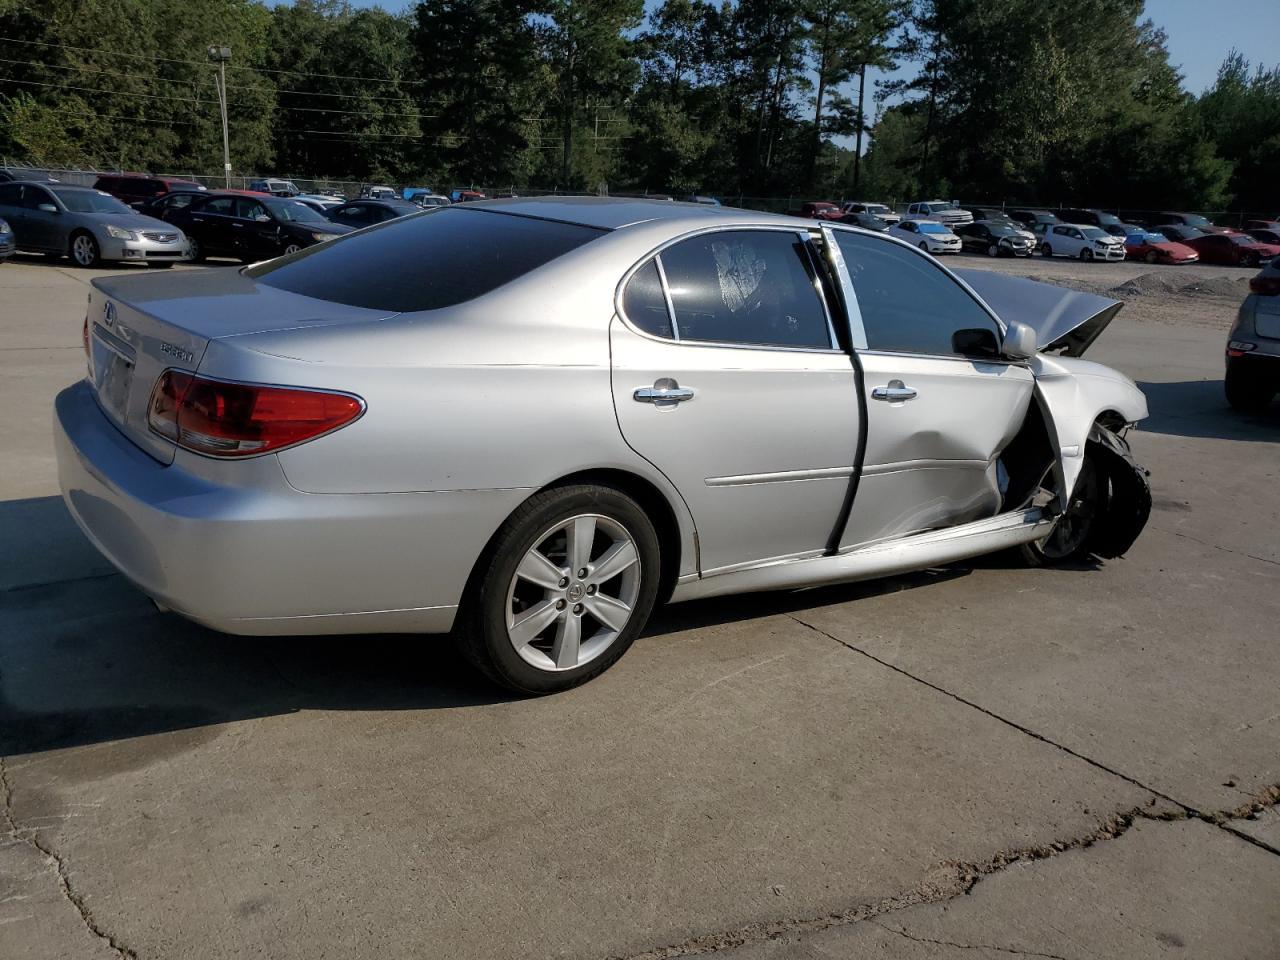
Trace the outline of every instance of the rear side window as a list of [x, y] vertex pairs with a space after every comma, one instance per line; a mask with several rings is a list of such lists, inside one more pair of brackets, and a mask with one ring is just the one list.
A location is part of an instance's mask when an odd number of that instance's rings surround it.
[[245, 270], [245, 274], [267, 285], [314, 298], [371, 309], [406, 312], [444, 308], [481, 296], [608, 232], [598, 228], [471, 209], [443, 208], [401, 219], [310, 248], [295, 258], [268, 262]]
[[898, 244], [839, 230], [836, 240], [849, 271], [869, 348], [875, 350], [945, 356], [960, 354], [952, 337], [959, 330], [979, 329], [990, 330], [1000, 342], [998, 325], [969, 293], [930, 259]]
[[661, 257], [681, 340], [813, 348], [832, 348], [830, 332], [802, 239], [791, 231], [724, 231], [693, 237], [663, 251]]
[[638, 328], [652, 335], [667, 338], [673, 338], [673, 330], [656, 260], [651, 260], [644, 266], [635, 272], [624, 291], [622, 305], [627, 318]]
[[8, 183], [0, 185], [0, 204], [5, 205], [16, 206], [20, 204], [21, 198], [21, 187], [15, 183]]

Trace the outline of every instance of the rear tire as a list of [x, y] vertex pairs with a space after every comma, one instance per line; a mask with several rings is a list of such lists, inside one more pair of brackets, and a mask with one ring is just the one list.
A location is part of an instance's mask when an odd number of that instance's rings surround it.
[[1050, 566], [1080, 559], [1089, 554], [1095, 520], [1101, 511], [1107, 491], [1093, 456], [1087, 452], [1067, 509], [1058, 519], [1048, 536], [1034, 542], [1020, 545], [1018, 549], [1022, 561], [1029, 567]]
[[998, 257], [999, 250], [997, 244], [989, 244], [987, 248], [987, 252], [988, 256], [994, 258]]
[[206, 259], [206, 255], [195, 237], [188, 235], [188, 245], [189, 257], [191, 262], [204, 262]]
[[1155, 265], [1158, 261], [1158, 254], [1154, 251], [1148, 251], [1145, 257], [1146, 264]]
[[1042, 256], [1049, 258], [1053, 258], [1053, 252], [1051, 247], [1048, 243], [1042, 244], [1041, 250]]
[[518, 508], [495, 535], [472, 576], [454, 637], [461, 651], [476, 668], [495, 683], [520, 693], [539, 695], [565, 690], [597, 677], [622, 656], [645, 625], [655, 603], [661, 574], [659, 541], [652, 522], [636, 502], [616, 489], [592, 483], [555, 488], [536, 494]]
[[1094, 258], [1093, 251], [1087, 248], [1081, 250], [1080, 255], [1080, 259], [1085, 262], [1092, 261]]
[[1250, 413], [1262, 413], [1269, 407], [1276, 392], [1275, 384], [1263, 380], [1251, 372], [1237, 365], [1228, 367], [1224, 382], [1224, 387], [1227, 400], [1231, 407], [1241, 412]]
[[283, 255], [290, 255], [299, 252], [302, 248], [298, 243], [290, 243], [283, 249]]

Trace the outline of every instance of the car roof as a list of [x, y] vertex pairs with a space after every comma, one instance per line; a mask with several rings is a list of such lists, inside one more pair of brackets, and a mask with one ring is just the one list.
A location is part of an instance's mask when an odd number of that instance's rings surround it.
[[513, 198], [479, 201], [468, 204], [471, 208], [532, 217], [606, 229], [617, 229], [651, 221], [687, 222], [692, 229], [702, 226], [732, 225], [737, 223], [766, 224], [774, 223], [801, 228], [796, 217], [685, 202], [650, 200], [639, 198], [618, 198], [553, 196], [547, 197]]

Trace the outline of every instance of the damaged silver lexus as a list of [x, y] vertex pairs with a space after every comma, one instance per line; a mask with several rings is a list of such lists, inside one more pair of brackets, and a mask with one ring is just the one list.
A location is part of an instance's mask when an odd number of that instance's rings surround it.
[[565, 689], [599, 674], [625, 653], [657, 603], [869, 579], [1007, 549], [1031, 565], [1124, 554], [1142, 530], [1151, 505], [1147, 480], [1122, 438], [1148, 412], [1144, 395], [1121, 373], [1079, 358], [1120, 308], [1112, 300], [980, 271], [951, 271], [911, 245], [855, 228], [688, 203], [542, 197], [471, 203], [396, 220], [248, 268], [94, 280], [85, 325], [88, 376], [58, 395], [55, 414], [60, 481], [67, 507], [96, 547], [158, 605], [224, 632], [253, 635], [451, 632], [467, 656], [494, 681], [533, 694]]

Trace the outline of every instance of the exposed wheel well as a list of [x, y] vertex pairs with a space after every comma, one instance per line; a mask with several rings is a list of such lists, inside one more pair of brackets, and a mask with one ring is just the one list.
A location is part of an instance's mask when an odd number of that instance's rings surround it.
[[1109, 409], [1101, 412], [1094, 422], [1118, 434], [1124, 429], [1127, 424], [1126, 418], [1121, 414], [1114, 410]]

